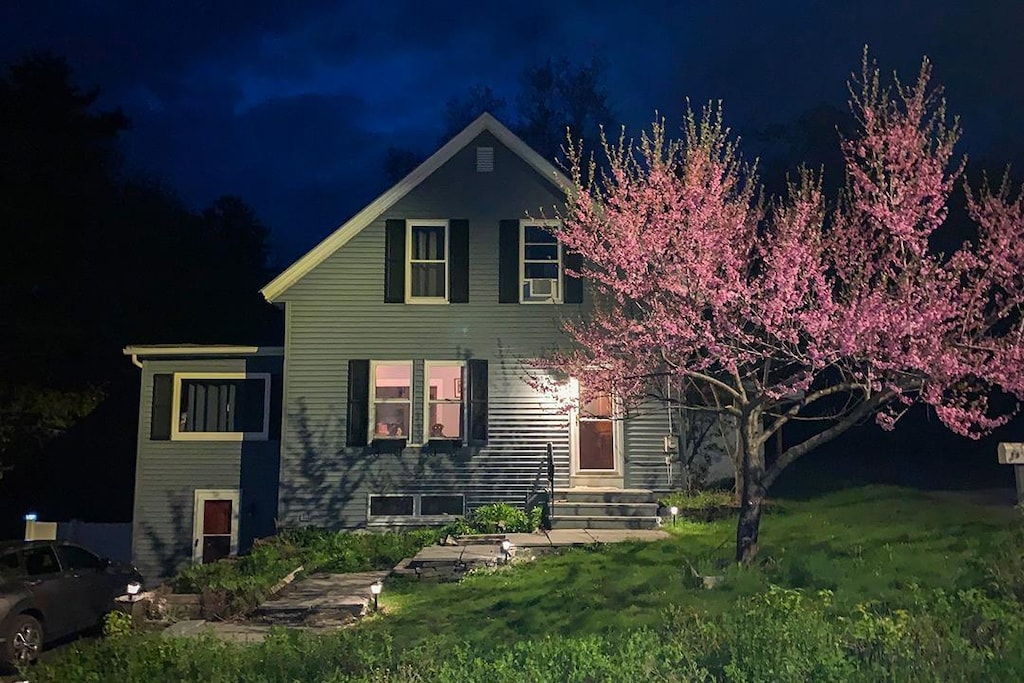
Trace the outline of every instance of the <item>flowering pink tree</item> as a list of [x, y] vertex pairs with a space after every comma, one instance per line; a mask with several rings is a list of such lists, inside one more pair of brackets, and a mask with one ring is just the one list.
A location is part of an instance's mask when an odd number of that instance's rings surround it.
[[[1022, 313], [1024, 302], [1024, 201], [1007, 186], [968, 193], [968, 210], [978, 236], [947, 256], [929, 250], [929, 239], [945, 220], [950, 192], [962, 174], [963, 163], [952, 160], [959, 125], [947, 121], [942, 100], [928, 86], [930, 67], [926, 60], [915, 85], [881, 86], [877, 68], [865, 59], [862, 76], [851, 85], [851, 106], [861, 125], [860, 136], [844, 142], [846, 187], [831, 207], [823, 196], [820, 176], [804, 169], [791, 183], [786, 197], [762, 199], [753, 168], [742, 162], [716, 107], [686, 116], [682, 140], [669, 140], [662, 120], [637, 142], [604, 143], [607, 164], [603, 172], [574, 145], [569, 154], [572, 181], [559, 238], [584, 258], [580, 273], [594, 286], [595, 312], [581, 321], [567, 324], [576, 348], [555, 358], [558, 368], [585, 379], [592, 391], [617, 395], [624, 407], [665, 395], [699, 397], [689, 408], [719, 411], [735, 423], [738, 434], [737, 480], [741, 505], [737, 533], [737, 561], [747, 562], [757, 554], [760, 516], [767, 491], [787, 466], [871, 415], [887, 430], [912, 403], [926, 403], [952, 431], [974, 439], [1010, 419], [1024, 395]], [[771, 458], [765, 455], [768, 438], [794, 420], [817, 421], [814, 435]], [[997, 410], [988, 400], [995, 395], [1010, 397], [1007, 410]]]

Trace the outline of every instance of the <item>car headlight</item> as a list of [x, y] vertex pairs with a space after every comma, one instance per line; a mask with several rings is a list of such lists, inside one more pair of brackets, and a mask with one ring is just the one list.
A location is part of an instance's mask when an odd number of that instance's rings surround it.
[[136, 595], [140, 592], [142, 588], [142, 584], [138, 581], [132, 581], [127, 584], [127, 594], [132, 595]]

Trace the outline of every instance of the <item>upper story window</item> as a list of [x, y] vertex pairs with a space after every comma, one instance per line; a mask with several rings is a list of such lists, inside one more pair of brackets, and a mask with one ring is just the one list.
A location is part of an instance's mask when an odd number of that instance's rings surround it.
[[409, 361], [371, 362], [370, 412], [369, 421], [371, 428], [370, 439], [408, 439], [411, 428], [412, 384], [412, 374], [413, 364]]
[[449, 234], [449, 226], [447, 220], [408, 220], [407, 225], [407, 252], [406, 302], [411, 303], [444, 303], [448, 302]]
[[563, 299], [563, 247], [549, 229], [559, 226], [558, 220], [521, 220], [520, 225], [520, 303], [561, 303]]
[[424, 371], [427, 390], [425, 394], [425, 443], [431, 439], [440, 439], [463, 440], [463, 428], [464, 404], [463, 399], [464, 361], [425, 361]]
[[172, 405], [177, 407], [175, 417], [171, 423], [171, 439], [178, 440], [267, 440], [269, 431], [270, 389], [270, 373], [174, 373]]

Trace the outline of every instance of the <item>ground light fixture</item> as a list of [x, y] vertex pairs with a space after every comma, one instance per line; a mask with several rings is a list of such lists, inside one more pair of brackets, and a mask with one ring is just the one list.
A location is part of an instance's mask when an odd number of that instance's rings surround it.
[[506, 564], [510, 561], [510, 552], [512, 545], [511, 541], [507, 539], [504, 539], [501, 544], [501, 546], [504, 556]]
[[669, 510], [672, 517], [672, 525], [675, 526], [677, 517], [679, 510], [678, 506], [672, 506]]
[[128, 595], [134, 596], [139, 594], [142, 588], [142, 584], [137, 581], [130, 581], [126, 587], [126, 591]]
[[383, 588], [383, 583], [380, 579], [370, 585], [370, 591], [373, 596], [374, 604], [374, 612], [378, 611], [378, 598]]

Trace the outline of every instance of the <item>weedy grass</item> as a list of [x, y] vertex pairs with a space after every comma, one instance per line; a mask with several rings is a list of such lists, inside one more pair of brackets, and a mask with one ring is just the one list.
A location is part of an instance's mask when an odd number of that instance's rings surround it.
[[[281, 681], [727, 681], [1024, 680], [1024, 571], [1024, 517], [1014, 509], [976, 506], [905, 489], [875, 486], [835, 493], [804, 501], [776, 501], [762, 522], [760, 559], [750, 568], [731, 564], [733, 522], [676, 522], [667, 541], [580, 547], [554, 556], [473, 573], [456, 585], [391, 580], [381, 598], [382, 611], [353, 628], [325, 636], [280, 631], [260, 646], [234, 646], [207, 640], [177, 642], [145, 635], [123, 636], [77, 647], [33, 671], [34, 681]], [[694, 567], [722, 571], [725, 580], [709, 591], [693, 579]]]

